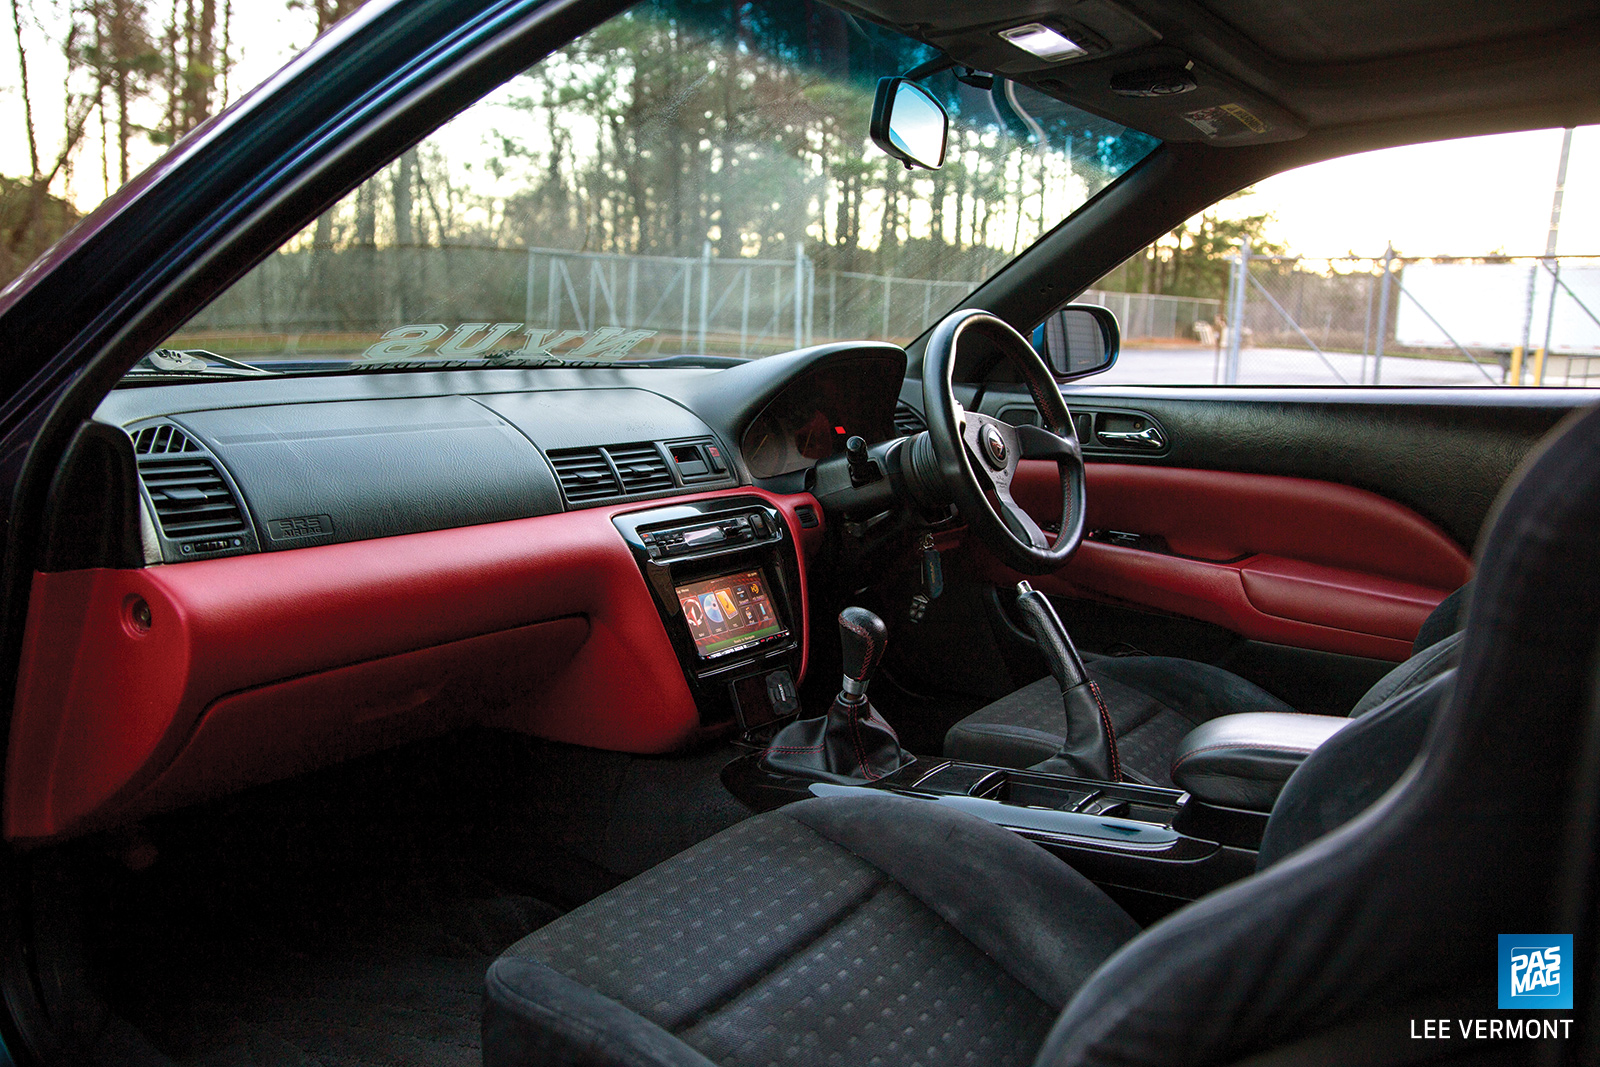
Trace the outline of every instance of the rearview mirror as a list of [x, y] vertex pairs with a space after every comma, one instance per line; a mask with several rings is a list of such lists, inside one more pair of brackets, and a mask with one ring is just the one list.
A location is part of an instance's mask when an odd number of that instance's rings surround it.
[[1120, 331], [1114, 314], [1108, 308], [1087, 304], [1070, 304], [1053, 313], [1034, 330], [1032, 339], [1035, 348], [1058, 378], [1077, 378], [1108, 369], [1116, 360], [1120, 345]]
[[909, 168], [939, 169], [942, 165], [947, 145], [948, 116], [943, 106], [924, 88], [904, 78], [892, 77], [879, 80], [870, 127], [870, 138], [890, 156], [901, 161]]

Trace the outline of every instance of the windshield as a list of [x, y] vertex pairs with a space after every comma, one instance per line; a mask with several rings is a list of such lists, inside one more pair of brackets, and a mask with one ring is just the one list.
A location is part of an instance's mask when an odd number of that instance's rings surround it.
[[612, 19], [502, 86], [360, 186], [218, 298], [135, 369], [134, 378], [251, 377], [258, 372], [615, 361], [673, 363], [754, 357], [836, 339], [911, 340], [1039, 236], [1154, 149], [1158, 142], [1000, 77], [982, 89], [945, 72], [923, 80], [953, 116], [950, 148], [943, 169], [909, 171], [871, 144], [867, 132], [876, 82], [938, 56], [922, 43], [832, 9], [797, 0], [749, 5], [653, 0]]

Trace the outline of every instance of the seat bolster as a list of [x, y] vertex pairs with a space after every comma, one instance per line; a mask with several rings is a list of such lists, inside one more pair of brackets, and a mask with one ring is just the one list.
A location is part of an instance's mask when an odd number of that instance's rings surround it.
[[1139, 925], [1091, 881], [1038, 846], [984, 820], [923, 801], [894, 796], [856, 797], [811, 799], [782, 809], [784, 814], [878, 868], [1047, 1004], [1062, 1007], [1098, 965], [1139, 932]]
[[1351, 722], [1317, 750], [1317, 759], [1299, 766], [1284, 785], [1275, 804], [1258, 853], [1258, 868], [1263, 870], [1356, 817], [1388, 790], [1414, 761], [1433, 722], [1447, 702], [1457, 674], [1453, 668], [1414, 688], [1404, 690], [1379, 707]]
[[943, 754], [949, 758], [971, 763], [1018, 768], [1030, 767], [1054, 756], [1059, 752], [1063, 739], [1060, 733], [1053, 734], [1014, 724], [977, 722], [963, 719], [948, 731], [943, 746]]
[[631, 1010], [536, 961], [514, 956], [501, 956], [487, 972], [482, 1026], [484, 1067], [528, 1067], [535, 1064], [550, 1067], [715, 1067], [708, 1059], [670, 1033]]
[[1358, 718], [1403, 692], [1418, 688], [1456, 666], [1459, 661], [1463, 633], [1458, 631], [1417, 652], [1386, 674], [1358, 701], [1349, 714], [1351, 718]]

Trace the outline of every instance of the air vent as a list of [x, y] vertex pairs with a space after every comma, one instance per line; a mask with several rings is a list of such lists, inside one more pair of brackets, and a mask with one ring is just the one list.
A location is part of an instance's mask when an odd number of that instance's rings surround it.
[[909, 403], [902, 401], [897, 403], [893, 419], [896, 434], [903, 437], [918, 434], [927, 428], [925, 421]]
[[[168, 540], [196, 538], [218, 538], [247, 532], [248, 528], [237, 502], [211, 459], [202, 455], [183, 458], [148, 453], [138, 460], [138, 469], [156, 512], [157, 521]], [[170, 448], [166, 451], [199, 451], [190, 442], [188, 448]], [[173, 428], [162, 426], [153, 428], [158, 431]], [[141, 430], [139, 436], [143, 437], [149, 430]]]
[[553, 450], [548, 455], [568, 502], [576, 502], [618, 495], [620, 490], [616, 476], [601, 449], [597, 448]]
[[624, 493], [628, 495], [648, 493], [673, 488], [675, 483], [665, 459], [653, 444], [646, 443], [639, 444], [608, 446], [605, 450], [610, 456], [622, 481]]
[[135, 453], [140, 456], [169, 454], [201, 451], [200, 447], [194, 442], [178, 427], [168, 424], [158, 424], [140, 429], [133, 436]]

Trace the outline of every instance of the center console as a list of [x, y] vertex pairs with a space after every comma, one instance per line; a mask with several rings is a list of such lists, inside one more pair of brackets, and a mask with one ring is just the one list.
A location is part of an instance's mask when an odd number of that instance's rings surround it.
[[1261, 813], [1222, 809], [1198, 803], [1183, 791], [1126, 782], [1111, 782], [935, 758], [920, 758], [888, 776], [869, 783], [846, 785], [775, 773], [755, 755], [739, 757], [723, 769], [722, 781], [733, 794], [755, 810], [768, 810], [794, 801], [821, 796], [894, 794], [956, 808], [1017, 833], [1058, 856], [1100, 886], [1141, 921], [1151, 921], [1191, 900], [1252, 874], [1266, 817]]
[[758, 496], [734, 496], [698, 500], [614, 516], [613, 521], [638, 562], [700, 711], [703, 728], [734, 725], [747, 732], [798, 712], [797, 681], [801, 674], [804, 634], [801, 581], [796, 545], [780, 511]]
[[[1088, 731], [1076, 746], [1070, 733], [1077, 719], [1101, 726], [1091, 698], [1074, 704], [1079, 689], [1089, 692], [1078, 657], [1057, 617], [1025, 583], [1019, 587], [1019, 605], [1038, 608], [1031, 620], [1062, 690], [1070, 737], [1061, 755], [1029, 771], [903, 754], [866, 699], [866, 687], [885, 638], [881, 620], [857, 607], [840, 616], [845, 672], [842, 691], [831, 709], [800, 709], [797, 687], [804, 661], [805, 620], [799, 549], [780, 509], [754, 493], [688, 501], [616, 515], [612, 520], [637, 561], [707, 729], [770, 737], [772, 725], [803, 715], [776, 737], [805, 730], [812, 744], [777, 740], [726, 765], [722, 777], [730, 792], [759, 811], [810, 797], [885, 792], [960, 809], [1025, 836], [1075, 866], [1141, 919], [1149, 920], [1253, 872], [1268, 805], [1254, 812], [1188, 792], [1116, 780], [1114, 740]], [[830, 742], [843, 753], [836, 767], [776, 756], [772, 745], [790, 745], [780, 752], [830, 753]], [[867, 760], [862, 756], [863, 736], [882, 732], [895, 759]], [[1203, 771], [1214, 745], [1191, 760]]]
[[[1103, 888], [1136, 917], [1149, 920], [1252, 873], [1271, 805], [1265, 794], [1275, 797], [1295, 753], [1315, 746], [1301, 715], [1289, 724], [1270, 723], [1245, 733], [1240, 726], [1194, 746], [1183, 758], [1207, 790], [1179, 779], [1180, 790], [1124, 781], [1110, 719], [1060, 619], [1044, 597], [1023, 581], [1016, 598], [1060, 690], [1067, 734], [1057, 754], [1025, 770], [975, 764], [948, 758], [917, 758], [903, 752], [891, 725], [873, 708], [866, 691], [889, 636], [882, 620], [862, 607], [846, 607], [839, 617], [843, 670], [841, 690], [825, 714], [796, 720], [774, 735], [764, 750], [729, 762], [721, 776], [729, 791], [759, 811], [810, 797], [893, 794], [960, 810], [1026, 837], [1059, 856]], [[744, 573], [676, 587], [687, 614], [708, 597], [720, 601], [725, 583], [749, 580]], [[714, 648], [746, 641], [746, 630], [725, 639], [702, 636], [703, 626], [694, 626], [696, 639]], [[1279, 741], [1269, 761], [1261, 759], [1259, 734], [1272, 726]], [[1260, 769], [1270, 763], [1273, 783]]]

